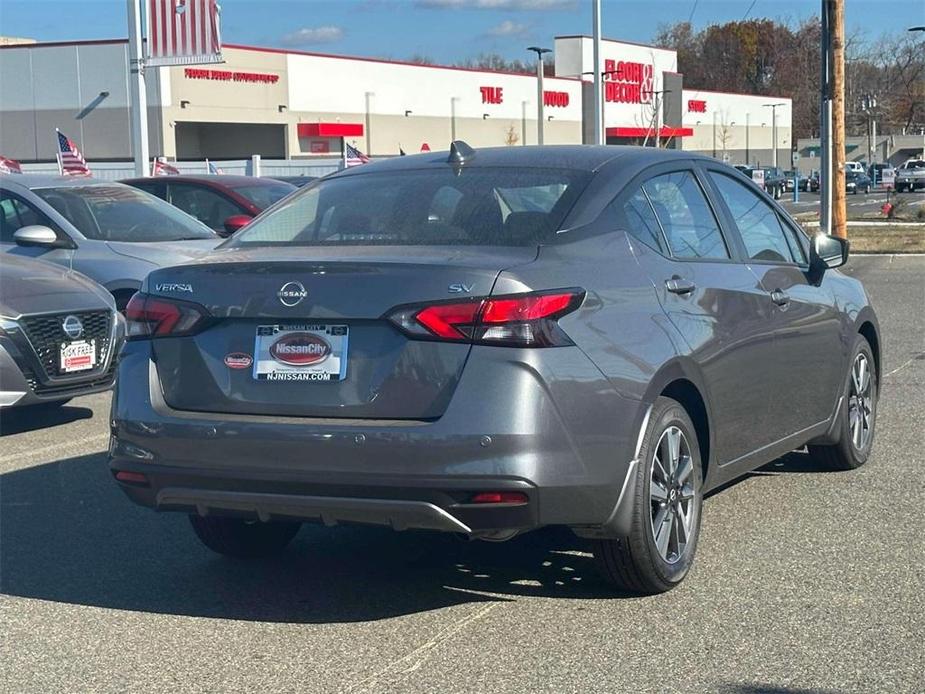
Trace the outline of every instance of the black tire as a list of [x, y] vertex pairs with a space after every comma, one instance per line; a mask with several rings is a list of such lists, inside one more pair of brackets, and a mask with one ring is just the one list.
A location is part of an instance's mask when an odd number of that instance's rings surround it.
[[232, 557], [249, 559], [267, 557], [278, 553], [284, 549], [299, 531], [301, 523], [249, 521], [237, 518], [190, 515], [190, 521], [197, 536], [206, 547], [220, 554]]
[[[596, 563], [605, 580], [623, 590], [639, 594], [655, 594], [665, 592], [679, 584], [688, 573], [694, 559], [699, 534], [702, 505], [702, 464], [695, 429], [688, 414], [677, 401], [660, 396], [654, 405], [640, 451], [633, 492], [633, 521], [629, 537], [615, 539], [593, 540], [592, 547]], [[686, 440], [691, 468], [688, 478], [692, 485], [690, 532], [686, 545], [675, 557], [673, 561], [666, 561], [657, 547], [653, 525], [661, 512], [659, 505], [651, 496], [656, 449], [664, 434], [673, 428], [680, 430]], [[668, 544], [670, 549], [672, 531], [670, 526]]]
[[[863, 336], [858, 335], [850, 363], [843, 393], [844, 400], [840, 409], [836, 443], [829, 445], [808, 445], [809, 454], [821, 465], [830, 470], [853, 470], [865, 464], [869, 457], [874, 440], [878, 397], [879, 393], [879, 381], [876, 365], [870, 345]], [[857, 445], [852, 433], [852, 410], [858, 411], [859, 403], [852, 395], [853, 373], [855, 364], [862, 355], [869, 366], [870, 391], [869, 418], [869, 434], [861, 446]]]

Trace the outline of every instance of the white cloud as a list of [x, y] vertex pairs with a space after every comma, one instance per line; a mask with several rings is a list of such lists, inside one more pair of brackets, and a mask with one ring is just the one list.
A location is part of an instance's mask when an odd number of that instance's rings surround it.
[[522, 37], [526, 35], [530, 32], [530, 28], [529, 24], [519, 23], [510, 20], [506, 20], [488, 30], [485, 35], [491, 37]]
[[293, 47], [307, 46], [330, 43], [338, 41], [343, 38], [344, 32], [341, 27], [333, 26], [323, 26], [312, 28], [302, 28], [294, 32], [289, 33], [283, 36], [280, 42], [282, 46]]
[[577, 5], [577, 0], [417, 0], [416, 4], [420, 7], [431, 9], [476, 9], [499, 10], [531, 10], [542, 11], [574, 9]]

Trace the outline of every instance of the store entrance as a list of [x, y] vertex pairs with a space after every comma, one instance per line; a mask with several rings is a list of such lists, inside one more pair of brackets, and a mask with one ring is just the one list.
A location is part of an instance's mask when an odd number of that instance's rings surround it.
[[246, 159], [257, 153], [264, 158], [283, 159], [285, 155], [286, 125], [271, 124], [212, 123], [192, 122], [177, 122], [175, 125], [177, 160], [201, 160], [206, 158], [219, 160], [238, 159]]

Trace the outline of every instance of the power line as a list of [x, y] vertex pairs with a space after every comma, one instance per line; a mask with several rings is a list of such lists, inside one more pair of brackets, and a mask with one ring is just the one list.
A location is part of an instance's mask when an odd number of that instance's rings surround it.
[[752, 1], [748, 9], [743, 17], [743, 21], [745, 21], [754, 7], [757, 1], [758, 0], [752, 0]]
[[696, 11], [699, 0], [694, 0], [693, 6], [688, 19], [688, 24], [691, 24], [695, 11]]

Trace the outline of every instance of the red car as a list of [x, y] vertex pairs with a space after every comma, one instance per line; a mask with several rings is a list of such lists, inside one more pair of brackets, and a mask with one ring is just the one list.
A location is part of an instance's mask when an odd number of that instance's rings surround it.
[[229, 236], [248, 223], [252, 218], [277, 201], [297, 189], [291, 184], [274, 179], [231, 175], [194, 175], [190, 176], [171, 176], [129, 179], [121, 182], [152, 194], [170, 203], [199, 220], [222, 236]]

